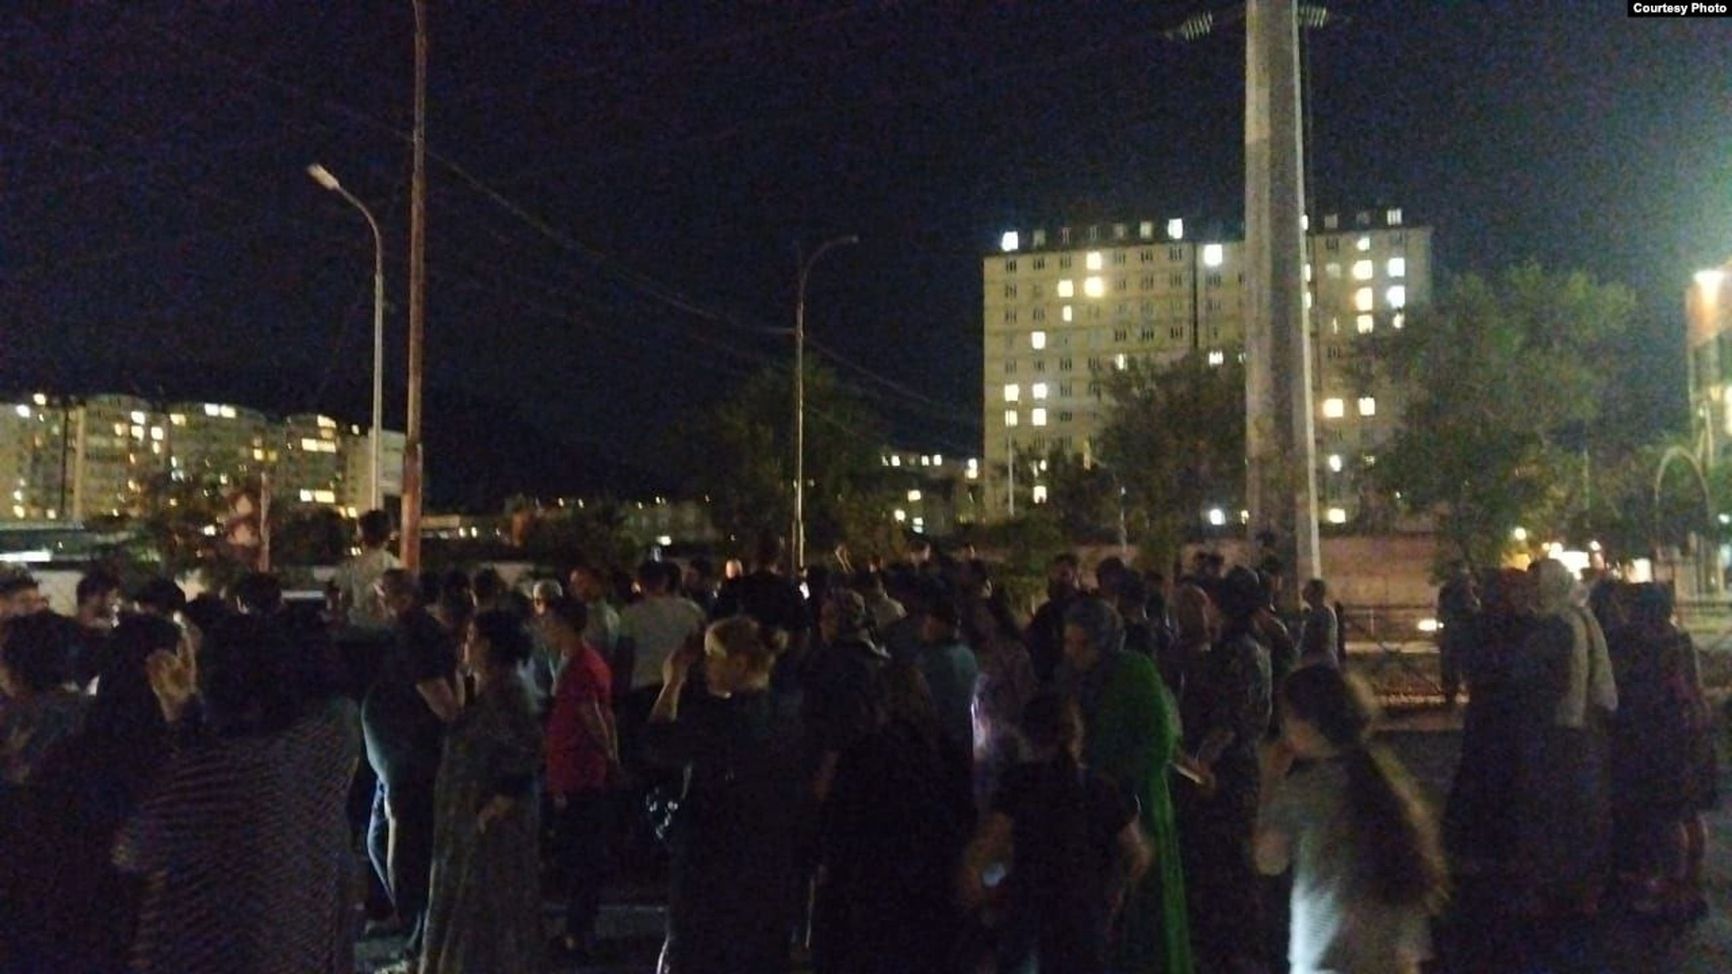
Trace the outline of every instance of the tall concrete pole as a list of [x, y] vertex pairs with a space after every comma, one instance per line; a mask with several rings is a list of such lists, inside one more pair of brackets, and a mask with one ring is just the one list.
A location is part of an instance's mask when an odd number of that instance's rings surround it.
[[1247, 355], [1247, 496], [1252, 538], [1270, 533], [1292, 580], [1299, 582], [1322, 574], [1317, 520], [1314, 427], [1309, 326], [1305, 307], [1301, 105], [1297, 0], [1246, 0], [1246, 243], [1245, 247]]
[[423, 474], [422, 439], [422, 409], [424, 364], [425, 282], [425, 129], [427, 50], [428, 45], [425, 2], [413, 0], [415, 27], [414, 59], [415, 71], [409, 286], [409, 324], [407, 382], [408, 397], [401, 507], [401, 559], [406, 569], [419, 570], [420, 563]]

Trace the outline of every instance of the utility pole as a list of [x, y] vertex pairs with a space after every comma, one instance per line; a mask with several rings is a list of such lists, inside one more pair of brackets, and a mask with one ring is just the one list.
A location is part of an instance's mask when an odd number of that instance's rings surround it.
[[425, 129], [427, 50], [428, 45], [425, 0], [412, 0], [415, 20], [414, 65], [415, 74], [412, 166], [409, 289], [409, 321], [407, 383], [407, 414], [401, 506], [401, 559], [405, 568], [415, 572], [420, 566], [420, 530], [423, 496], [423, 466], [422, 409], [424, 368], [425, 294]]
[[829, 239], [816, 248], [810, 256], [799, 259], [795, 316], [795, 376], [794, 424], [795, 428], [793, 565], [796, 576], [805, 567], [805, 524], [804, 501], [806, 481], [805, 474], [805, 378], [804, 363], [806, 288], [811, 269], [824, 254], [835, 247], [857, 244], [859, 238], [854, 234]]

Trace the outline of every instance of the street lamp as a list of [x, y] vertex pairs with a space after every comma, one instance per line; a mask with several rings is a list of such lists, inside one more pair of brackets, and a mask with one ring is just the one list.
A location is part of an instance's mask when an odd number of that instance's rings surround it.
[[374, 333], [372, 415], [370, 452], [370, 509], [376, 510], [382, 507], [381, 480], [383, 374], [384, 279], [382, 238], [378, 224], [368, 208], [341, 185], [337, 178], [321, 165], [315, 163], [307, 167], [308, 175], [323, 188], [336, 193], [362, 213], [371, 229], [375, 243], [374, 294]]
[[795, 513], [794, 566], [796, 575], [804, 567], [805, 539], [804, 502], [805, 478], [804, 472], [805, 388], [804, 377], [805, 303], [806, 287], [811, 269], [822, 256], [833, 248], [859, 243], [859, 236], [850, 234], [824, 241], [811, 255], [800, 260], [797, 278], [797, 293], [795, 321]]

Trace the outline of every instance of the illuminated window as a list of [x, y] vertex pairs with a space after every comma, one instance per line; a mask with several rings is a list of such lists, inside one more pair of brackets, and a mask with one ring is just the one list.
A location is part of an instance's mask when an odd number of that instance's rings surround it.
[[1062, 321], [1068, 323], [1073, 321], [1073, 308], [1069, 305], [1064, 305], [1061, 309], [1061, 317]]
[[1105, 287], [1103, 278], [1096, 276], [1092, 276], [1085, 279], [1084, 286], [1085, 296], [1097, 298], [1103, 296]]
[[923, 496], [919, 489], [910, 489], [907, 493], [906, 497], [910, 503], [919, 502]]
[[206, 415], [210, 417], [217, 417], [221, 415], [222, 406], [215, 404], [207, 403], [203, 405], [203, 410]]
[[1003, 397], [1005, 402], [1010, 403], [1018, 402], [1020, 395], [1020, 389], [1018, 384], [1005, 384], [1003, 388]]
[[1206, 244], [1203, 248], [1202, 259], [1205, 266], [1212, 267], [1220, 267], [1224, 260], [1224, 247], [1220, 244]]
[[1048, 387], [1046, 383], [1042, 382], [1037, 382], [1032, 385], [1032, 398], [1035, 400], [1045, 400], [1048, 396]]
[[1047, 425], [1047, 410], [1042, 407], [1038, 407], [1031, 410], [1031, 425], [1037, 427], [1043, 427]]
[[1365, 417], [1370, 417], [1376, 415], [1376, 401], [1374, 397], [1367, 396], [1359, 398], [1358, 403], [1358, 411], [1360, 416]]
[[1372, 288], [1368, 287], [1358, 288], [1355, 294], [1355, 308], [1362, 312], [1371, 312], [1374, 307], [1374, 293]]
[[1352, 269], [1352, 275], [1354, 280], [1361, 281], [1366, 281], [1371, 280], [1374, 274], [1374, 265], [1372, 261], [1367, 259], [1354, 262]]
[[1127, 366], [1127, 357], [1125, 353], [1118, 353], [1114, 359], [1115, 367], [1120, 370], [1124, 370]]
[[1374, 319], [1372, 315], [1368, 314], [1361, 314], [1356, 316], [1356, 327], [1359, 334], [1370, 334], [1374, 329]]
[[1303, 280], [1308, 283], [1312, 281], [1313, 277], [1313, 265], [1308, 263], [1304, 266], [1303, 273]]
[[1046, 333], [1043, 331], [1033, 331], [1030, 336], [1031, 347], [1035, 350], [1043, 350], [1046, 346]]
[[1387, 275], [1392, 278], [1401, 278], [1405, 277], [1405, 258], [1400, 257], [1390, 258], [1387, 262]]
[[21, 418], [30, 418], [32, 414], [31, 406], [22, 404], [15, 407], [15, 414]]
[[1224, 364], [1225, 358], [1224, 352], [1220, 350], [1213, 350], [1208, 353], [1207, 359], [1209, 366], [1219, 366]]
[[1207, 512], [1206, 517], [1209, 524], [1217, 527], [1225, 525], [1226, 521], [1226, 516], [1224, 511], [1219, 508], [1212, 508]]
[[1019, 415], [1016, 409], [1005, 410], [1004, 418], [1006, 427], [1013, 428], [1019, 425]]
[[1330, 471], [1338, 473], [1342, 471], [1343, 467], [1343, 460], [1340, 454], [1330, 454], [1327, 460], [1327, 464]]
[[1058, 282], [1056, 292], [1057, 296], [1064, 298], [1074, 297], [1075, 290], [1073, 281], [1069, 279], [1063, 279]]
[[1182, 240], [1184, 235], [1184, 227], [1183, 220], [1178, 218], [1172, 218], [1167, 221], [1166, 228], [1167, 237], [1171, 240]]
[[1402, 210], [1399, 208], [1391, 208], [1386, 211], [1386, 223], [1391, 226], [1399, 226], [1402, 222]]
[[1342, 272], [1340, 263], [1331, 262], [1326, 265], [1325, 272], [1327, 277], [1331, 279], [1340, 279]]
[[1102, 255], [1099, 251], [1087, 253], [1085, 262], [1087, 270], [1101, 270], [1104, 264]]
[[187, 422], [187, 417], [183, 414], [170, 414], [170, 421], [173, 426], [185, 426]]
[[1014, 252], [1019, 249], [1020, 239], [1017, 231], [1008, 231], [1002, 234], [1001, 243], [1001, 248], [1003, 252]]
[[130, 429], [130, 434], [132, 438], [141, 440], [145, 438], [145, 429], [141, 426], [132, 426]]
[[1405, 323], [1405, 316], [1403, 312], [1398, 312], [1392, 316], [1391, 321], [1392, 327], [1399, 330], [1403, 328]]
[[1406, 291], [1404, 286], [1398, 285], [1389, 288], [1386, 293], [1386, 299], [1388, 304], [1391, 308], [1400, 309], [1405, 307], [1406, 299]]
[[1037, 504], [1042, 504], [1047, 502], [1048, 496], [1048, 490], [1046, 486], [1037, 484], [1033, 488], [1032, 492], [1033, 502]]
[[893, 518], [898, 523], [902, 523], [906, 521], [907, 517], [906, 511], [902, 509], [897, 509], [893, 511]]
[[1153, 238], [1154, 232], [1154, 226], [1153, 221], [1142, 221], [1139, 225], [1139, 237], [1144, 240], [1149, 240]]
[[1308, 311], [1313, 307], [1314, 301], [1314, 296], [1308, 289], [1303, 296], [1303, 308]]
[[1356, 240], [1355, 247], [1356, 250], [1362, 252], [1369, 252], [1371, 245], [1371, 241], [1369, 236], [1361, 236]]
[[1338, 419], [1344, 417], [1344, 401], [1340, 398], [1328, 398], [1323, 401], [1322, 412], [1324, 417], [1330, 419]]
[[1046, 234], [1044, 230], [1037, 229], [1031, 232], [1031, 246], [1036, 247], [1044, 246], [1046, 241]]
[[1346, 523], [1347, 519], [1346, 511], [1342, 508], [1338, 507], [1330, 507], [1327, 512], [1327, 519], [1328, 523], [1338, 525]]
[[130, 413], [131, 422], [135, 424], [144, 424], [146, 421], [145, 413], [138, 411], [134, 411]]

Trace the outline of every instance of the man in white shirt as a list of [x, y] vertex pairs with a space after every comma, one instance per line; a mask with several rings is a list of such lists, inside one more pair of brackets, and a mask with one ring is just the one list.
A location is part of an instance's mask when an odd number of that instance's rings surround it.
[[670, 593], [670, 573], [666, 565], [656, 561], [645, 561], [637, 570], [636, 581], [643, 598], [638, 602], [626, 607], [620, 614], [616, 659], [622, 664], [629, 664], [631, 696], [647, 695], [651, 704], [661, 685], [663, 662], [703, 628], [705, 620], [703, 612], [693, 601]]
[[397, 558], [385, 548], [391, 536], [391, 522], [388, 514], [381, 510], [371, 510], [360, 516], [358, 529], [362, 552], [339, 566], [333, 581], [338, 593], [344, 620], [350, 628], [380, 633], [389, 632], [394, 620], [389, 611], [375, 595], [375, 586], [386, 571], [401, 567]]

